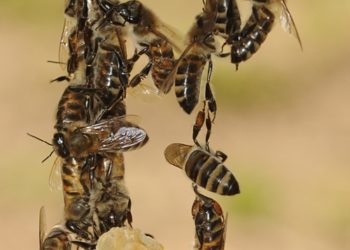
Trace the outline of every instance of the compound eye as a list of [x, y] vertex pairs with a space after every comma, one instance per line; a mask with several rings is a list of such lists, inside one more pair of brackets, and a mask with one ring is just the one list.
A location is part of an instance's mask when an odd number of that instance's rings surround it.
[[66, 146], [65, 141], [64, 135], [61, 133], [56, 133], [54, 136], [53, 140], [53, 144], [56, 152], [60, 157], [65, 158], [69, 156], [69, 151]]

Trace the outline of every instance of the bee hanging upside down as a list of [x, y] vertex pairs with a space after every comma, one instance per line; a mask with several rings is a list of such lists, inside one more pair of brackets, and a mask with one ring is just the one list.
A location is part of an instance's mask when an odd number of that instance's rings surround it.
[[193, 189], [196, 195], [196, 197], [192, 207], [192, 214], [195, 224], [195, 249], [200, 250], [224, 250], [225, 240], [226, 234], [227, 216], [224, 218], [222, 209], [220, 205], [214, 200], [200, 193], [197, 189], [197, 185], [193, 184]]

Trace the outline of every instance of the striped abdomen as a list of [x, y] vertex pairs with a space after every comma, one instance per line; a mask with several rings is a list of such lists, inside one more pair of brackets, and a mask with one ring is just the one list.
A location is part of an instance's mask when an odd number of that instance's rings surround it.
[[152, 65], [151, 74], [155, 85], [159, 90], [163, 91], [163, 84], [164, 80], [168, 77], [175, 65], [175, 60], [172, 46], [169, 42], [163, 39], [159, 39], [152, 42], [149, 47], [149, 55], [152, 61]]
[[218, 158], [204, 150], [200, 149], [194, 149], [189, 155], [187, 159], [185, 164], [184, 169], [188, 177], [195, 183], [209, 191], [223, 195], [234, 195], [239, 193], [239, 188], [238, 183], [233, 175], [223, 164]]
[[221, 36], [224, 38], [228, 38], [230, 34], [233, 34], [240, 31], [241, 22], [240, 13], [237, 5], [236, 0], [218, 0], [217, 3], [217, 14], [215, 22], [215, 29], [219, 34]]
[[80, 220], [88, 213], [90, 209], [88, 204], [89, 200], [89, 192], [88, 188], [89, 184], [88, 179], [83, 177], [82, 172], [82, 167], [86, 162], [84, 161], [80, 164], [77, 163], [71, 158], [63, 160], [61, 175], [63, 187], [63, 194], [65, 206], [65, 220]]
[[175, 81], [175, 92], [178, 102], [185, 112], [189, 114], [193, 111], [199, 100], [200, 87], [202, 74], [206, 63], [209, 57], [203, 53], [196, 53], [195, 47], [189, 51], [187, 55], [184, 56], [178, 66]]
[[98, 156], [96, 163], [95, 179], [96, 195], [95, 212], [99, 219], [100, 228], [102, 233], [107, 231], [113, 227], [118, 227], [125, 226], [125, 222], [128, 221], [131, 225], [131, 216], [130, 207], [131, 205], [129, 195], [124, 182], [124, 158], [122, 154], [118, 153], [106, 158], [107, 157]]
[[[92, 103], [91, 96], [86, 94], [82, 93], [84, 91], [75, 90], [71, 87], [67, 87], [64, 92], [59, 102], [56, 117], [56, 122], [55, 127], [58, 131], [67, 127], [74, 127], [73, 124], [78, 123], [82, 125], [88, 124], [91, 118], [90, 115], [90, 111]], [[84, 86], [81, 87], [84, 88]]]
[[223, 215], [216, 212], [214, 207], [209, 204], [201, 204], [198, 213], [194, 215], [195, 226], [196, 230], [196, 239], [199, 249], [200, 250], [219, 250], [224, 249], [225, 235], [225, 221]]
[[274, 22], [274, 14], [265, 7], [263, 6], [253, 6], [251, 15], [241, 32], [240, 37], [237, 41], [233, 42], [231, 50], [231, 63], [239, 63], [248, 59], [259, 49], [261, 45], [265, 40], [268, 34], [271, 30], [273, 26]]
[[[104, 104], [106, 108], [111, 108], [111, 105], [116, 103], [117, 99], [122, 102], [126, 95], [126, 88], [128, 84], [128, 80], [129, 75], [128, 70], [126, 65], [126, 61], [123, 57], [120, 51], [119, 47], [105, 44], [101, 43], [97, 51], [96, 55], [92, 64], [91, 72], [92, 76], [89, 76], [89, 81], [94, 88], [99, 89], [99, 95]], [[110, 115], [117, 116], [118, 111], [114, 109], [120, 109], [120, 105], [114, 105], [113, 109], [108, 112], [109, 114], [104, 117], [105, 118]], [[123, 102], [121, 104], [123, 107]]]

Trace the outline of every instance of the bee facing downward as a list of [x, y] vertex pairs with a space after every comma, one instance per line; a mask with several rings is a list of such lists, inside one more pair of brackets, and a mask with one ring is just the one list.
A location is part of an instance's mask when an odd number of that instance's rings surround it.
[[196, 198], [193, 204], [192, 209], [192, 214], [195, 224], [196, 235], [195, 238], [195, 249], [202, 250], [223, 250], [225, 243], [226, 225], [227, 215], [225, 219], [220, 205], [214, 200], [198, 192], [197, 185], [193, 184], [193, 189], [196, 195]]

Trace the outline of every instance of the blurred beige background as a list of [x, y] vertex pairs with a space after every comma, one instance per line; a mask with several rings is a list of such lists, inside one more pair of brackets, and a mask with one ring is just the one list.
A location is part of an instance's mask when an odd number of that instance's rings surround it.
[[[236, 71], [233, 65], [223, 60], [214, 59], [215, 67], [212, 83], [215, 89], [219, 109], [211, 140], [212, 147], [224, 151], [229, 157], [226, 162], [240, 182], [242, 194], [232, 198], [218, 198], [229, 215], [226, 250], [269, 250], [273, 249], [290, 250], [341, 250], [350, 249], [350, 151], [350, 49], [349, 44], [350, 2], [346, 0], [332, 1], [289, 1], [289, 7], [297, 24], [305, 51], [300, 51], [296, 40], [284, 32], [279, 25], [275, 27], [258, 53]], [[1, 0], [0, 5], [0, 68], [1, 158], [0, 190], [1, 194], [0, 219], [0, 234], [2, 249], [38, 249], [38, 215], [40, 206], [46, 206], [49, 228], [62, 218], [62, 198], [60, 192], [50, 192], [48, 184], [49, 175], [54, 157], [43, 164], [39, 162], [50, 152], [51, 148], [26, 136], [26, 132], [30, 132], [44, 139], [50, 140], [53, 130], [55, 109], [66, 83], [48, 84], [49, 80], [63, 74], [59, 66], [47, 63], [46, 60], [57, 60], [58, 46], [63, 20], [63, 4], [60, 0], [52, 1], [37, 0], [27, 1]], [[191, 249], [193, 240], [194, 228], [190, 212], [193, 199], [190, 183], [180, 170], [170, 166], [165, 161], [162, 152], [169, 143], [176, 142], [191, 143], [191, 128], [194, 118], [186, 115], [179, 107], [173, 94], [147, 103], [132, 97], [127, 98], [129, 113], [140, 115], [151, 139], [148, 145], [142, 150], [126, 154], [126, 177], [133, 203], [134, 226], [154, 235], [169, 250]], [[202, 1], [170, 1], [146, 0], [145, 4], [152, 8], [163, 20], [185, 33], [201, 9]]]

